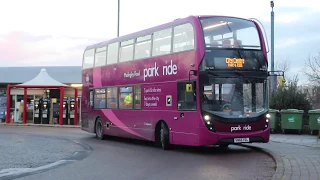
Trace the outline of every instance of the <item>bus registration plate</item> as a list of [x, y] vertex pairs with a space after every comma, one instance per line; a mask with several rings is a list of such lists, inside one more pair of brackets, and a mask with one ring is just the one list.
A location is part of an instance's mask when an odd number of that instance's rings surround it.
[[250, 142], [250, 139], [248, 138], [234, 138], [234, 143], [239, 143], [246, 142]]

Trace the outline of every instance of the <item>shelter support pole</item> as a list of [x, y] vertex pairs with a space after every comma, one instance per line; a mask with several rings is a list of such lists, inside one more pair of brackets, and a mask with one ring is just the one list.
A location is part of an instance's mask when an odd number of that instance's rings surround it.
[[59, 124], [62, 125], [63, 125], [63, 107], [64, 93], [64, 87], [60, 87], [60, 103], [59, 118]]
[[26, 124], [27, 120], [27, 88], [24, 88], [24, 96], [23, 111], [23, 124]]
[[75, 100], [75, 104], [74, 119], [74, 125], [77, 125], [78, 119], [78, 90], [79, 89], [75, 88], [75, 98], [74, 96]]
[[6, 95], [7, 93], [6, 108], [6, 122], [7, 124], [10, 123], [10, 118], [11, 112], [10, 114], [11, 101], [11, 97], [10, 90], [11, 88], [9, 84], [7, 86], [7, 90]]

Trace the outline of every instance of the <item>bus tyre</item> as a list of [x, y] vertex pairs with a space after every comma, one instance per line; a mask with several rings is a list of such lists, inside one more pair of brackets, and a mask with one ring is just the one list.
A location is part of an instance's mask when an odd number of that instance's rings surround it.
[[169, 140], [169, 130], [166, 124], [162, 122], [161, 125], [160, 134], [160, 138], [161, 146], [163, 150], [167, 150], [171, 149], [171, 146]]
[[96, 138], [102, 140], [104, 139], [104, 135], [103, 135], [104, 133], [102, 120], [99, 118], [96, 120], [95, 128], [97, 129], [95, 129], [96, 133]]

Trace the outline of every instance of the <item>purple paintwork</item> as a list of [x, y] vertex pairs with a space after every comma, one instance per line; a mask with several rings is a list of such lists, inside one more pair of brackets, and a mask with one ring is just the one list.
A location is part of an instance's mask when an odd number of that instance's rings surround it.
[[[178, 20], [146, 30], [87, 47], [89, 48], [105, 44], [152, 32], [159, 29], [186, 22], [191, 22], [194, 27], [196, 43], [195, 41], [196, 50], [192, 51], [182, 52], [173, 54], [111, 65], [89, 69], [84, 69], [82, 74], [83, 84], [81, 105], [82, 115], [82, 130], [94, 133], [95, 121], [97, 117], [101, 117], [104, 125], [104, 133], [109, 135], [155, 141], [155, 128], [159, 120], [164, 120], [171, 129], [170, 134], [170, 143], [197, 146], [216, 144], [218, 140], [222, 138], [247, 137], [258, 136], [262, 138], [264, 143], [269, 141], [269, 127], [264, 130], [264, 120], [257, 123], [249, 123], [252, 129], [246, 132], [242, 131], [230, 132], [230, 128], [239, 124], [223, 124], [215, 121], [215, 126], [219, 133], [210, 132], [205, 125], [200, 111], [177, 111], [177, 80], [187, 80], [189, 70], [198, 69], [204, 55], [204, 44], [202, 28], [197, 16], [192, 16]], [[134, 85], [137, 84], [142, 84], [142, 92], [141, 96], [142, 110], [125, 110], [115, 109], [93, 110], [90, 105], [89, 98], [89, 88], [111, 86]], [[172, 106], [166, 106], [166, 95], [172, 95]], [[197, 95], [197, 107], [199, 110], [200, 104], [200, 97]], [[199, 89], [199, 80], [194, 76], [190, 77], [197, 80], [197, 89]], [[112, 123], [108, 129], [105, 127], [106, 122]], [[258, 28], [261, 39], [263, 41], [261, 30]], [[184, 112], [184, 118], [180, 117], [180, 112]], [[265, 47], [263, 43], [263, 50], [265, 53]], [[153, 71], [158, 68], [157, 73]], [[193, 68], [191, 64], [195, 65]]]

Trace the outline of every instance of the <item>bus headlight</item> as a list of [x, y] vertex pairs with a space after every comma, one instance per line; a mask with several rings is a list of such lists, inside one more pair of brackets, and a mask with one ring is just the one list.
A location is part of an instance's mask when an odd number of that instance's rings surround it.
[[211, 117], [208, 115], [204, 115], [203, 119], [204, 117], [204, 120], [209, 121], [211, 120]]
[[211, 131], [215, 131], [214, 126], [212, 121], [212, 117], [210, 115], [206, 114], [204, 115], [203, 116], [204, 122], [207, 128]]
[[266, 114], [266, 118], [270, 118], [271, 117], [270, 114]]
[[270, 114], [266, 114], [265, 125], [265, 129], [267, 129], [269, 125], [270, 117], [271, 117]]

